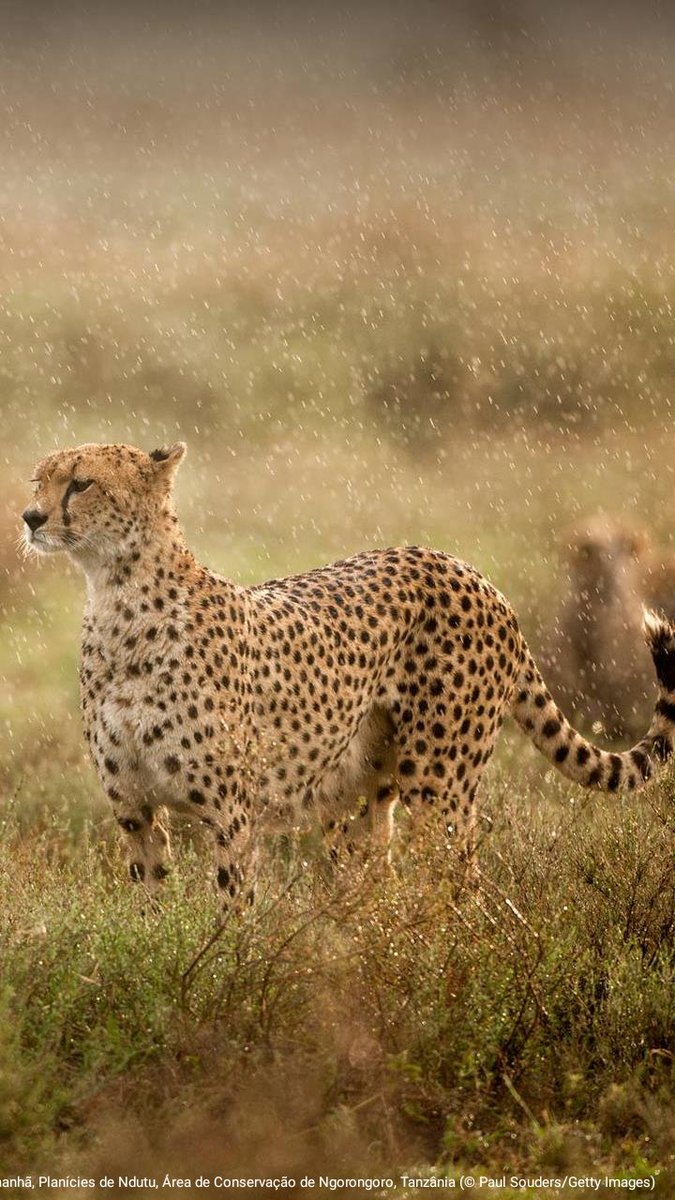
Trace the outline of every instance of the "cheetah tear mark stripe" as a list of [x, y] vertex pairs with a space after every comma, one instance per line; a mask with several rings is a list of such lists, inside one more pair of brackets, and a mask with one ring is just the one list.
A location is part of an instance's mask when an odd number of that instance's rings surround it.
[[[78, 494], [86, 490], [91, 486], [93, 481], [89, 480], [82, 480], [73, 477], [68, 484], [61, 501], [62, 515], [62, 523], [66, 529], [71, 523], [71, 517], [68, 509], [68, 505], [70, 498], [73, 494]], [[75, 465], [79, 464], [79, 458]]]
[[584, 786], [610, 792], [641, 787], [671, 755], [675, 741], [675, 627], [665, 620], [645, 611], [644, 624], [645, 639], [652, 655], [657, 676], [659, 693], [650, 727], [646, 735], [633, 748], [621, 753], [603, 751], [588, 741], [571, 726], [551, 696], [528, 648], [524, 645], [524, 658], [512, 705], [512, 715], [542, 753], [569, 779]]
[[71, 517], [68, 509], [68, 505], [71, 495], [78, 491], [78, 482], [74, 476], [74, 472], [79, 464], [80, 459], [76, 457], [73, 467], [73, 475], [70, 480], [63, 495], [61, 502], [62, 516], [63, 525], [67, 528], [71, 523]]
[[71, 522], [71, 518], [68, 509], [68, 504], [71, 496], [75, 490], [74, 481], [72, 478], [68, 484], [61, 501], [62, 517], [62, 524], [67, 528]]

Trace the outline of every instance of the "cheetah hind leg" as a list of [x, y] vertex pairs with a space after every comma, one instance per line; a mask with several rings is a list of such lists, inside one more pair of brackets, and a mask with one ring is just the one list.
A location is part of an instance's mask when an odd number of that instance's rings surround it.
[[336, 867], [349, 860], [368, 861], [380, 860], [388, 867], [391, 862], [391, 844], [394, 826], [394, 813], [398, 800], [398, 792], [392, 777], [385, 778], [375, 773], [371, 778], [362, 780], [362, 786], [341, 809], [338, 816], [325, 805], [322, 826], [324, 840], [330, 859]]
[[335, 864], [356, 855], [362, 860], [380, 858], [387, 866], [390, 861], [390, 847], [393, 830], [393, 817], [398, 798], [398, 792], [395, 780], [396, 752], [394, 740], [394, 723], [391, 712], [382, 704], [376, 703], [366, 714], [335, 773], [325, 782], [319, 807], [323, 817], [322, 828], [330, 856]]
[[476, 788], [471, 789], [468, 793], [451, 788], [446, 789], [427, 785], [422, 789], [402, 789], [401, 801], [410, 814], [412, 829], [412, 843], [418, 847], [432, 843], [437, 844], [440, 837], [451, 857], [453, 869], [453, 893], [456, 899], [466, 887], [473, 889], [478, 885], [480, 876], [478, 852], [479, 840], [478, 818], [474, 801]]

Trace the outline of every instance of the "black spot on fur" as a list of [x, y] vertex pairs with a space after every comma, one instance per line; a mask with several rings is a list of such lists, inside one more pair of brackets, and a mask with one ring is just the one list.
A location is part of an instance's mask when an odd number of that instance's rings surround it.
[[555, 736], [560, 732], [561, 726], [560, 722], [555, 719], [549, 719], [544, 725], [542, 731], [543, 736], [547, 738], [551, 738]]
[[666, 762], [672, 754], [673, 748], [672, 743], [669, 738], [664, 735], [660, 735], [653, 739], [653, 751], [656, 758], [662, 762]]
[[607, 789], [611, 792], [618, 790], [621, 781], [622, 771], [622, 761], [620, 755], [611, 755], [610, 759], [612, 770], [607, 782]]
[[118, 822], [121, 828], [127, 832], [136, 832], [142, 828], [141, 822], [131, 818], [121, 818]]
[[656, 711], [672, 723], [675, 724], [675, 703], [667, 700], [661, 696], [656, 705]]
[[650, 633], [648, 639], [658, 679], [665, 690], [669, 692], [675, 691], [675, 650], [669, 628], [660, 625], [655, 633]]
[[648, 756], [645, 752], [636, 749], [631, 752], [631, 757], [633, 762], [640, 772], [643, 779], [646, 780], [650, 778], [652, 774], [652, 765]]

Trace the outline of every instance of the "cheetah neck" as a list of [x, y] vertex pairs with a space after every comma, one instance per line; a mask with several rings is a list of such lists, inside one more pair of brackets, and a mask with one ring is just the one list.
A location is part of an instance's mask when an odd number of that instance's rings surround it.
[[166, 512], [153, 522], [139, 523], [130, 529], [123, 547], [104, 559], [93, 557], [80, 559], [79, 564], [85, 572], [90, 604], [99, 604], [111, 599], [117, 599], [123, 594], [154, 593], [174, 583], [184, 583], [202, 569], [187, 546], [181, 529], [173, 513]]

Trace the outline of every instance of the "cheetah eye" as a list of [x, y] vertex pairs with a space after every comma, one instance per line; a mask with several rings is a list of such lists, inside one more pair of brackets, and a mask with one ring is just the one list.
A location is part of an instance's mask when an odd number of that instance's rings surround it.
[[31, 479], [30, 481], [34, 486], [34, 490], [36, 493], [39, 492], [43, 489], [43, 484], [42, 480], [38, 479]]
[[72, 492], [80, 493], [85, 491], [93, 485], [94, 481], [92, 480], [74, 480], [71, 481], [70, 488]]

